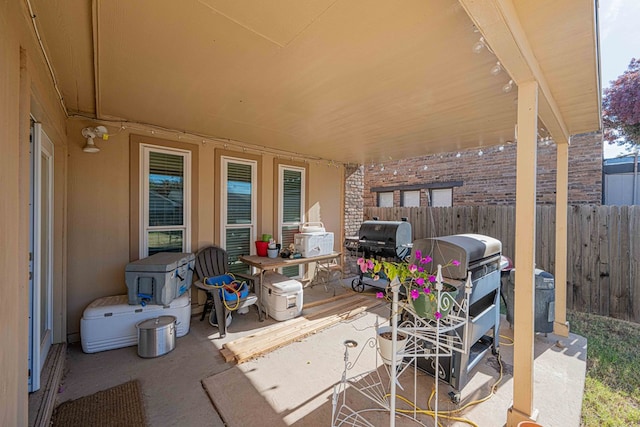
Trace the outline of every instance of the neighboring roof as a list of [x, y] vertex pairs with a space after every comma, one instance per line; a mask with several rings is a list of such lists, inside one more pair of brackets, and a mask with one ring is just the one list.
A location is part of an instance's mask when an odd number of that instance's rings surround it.
[[[507, 94], [501, 89], [511, 78], [517, 83], [533, 78], [541, 80], [540, 117], [551, 132], [571, 135], [600, 129], [600, 94], [596, 2], [583, 0], [489, 1], [478, 4], [470, 0], [409, 1], [285, 0], [274, 2], [237, 2], [218, 0], [183, 1], [151, 0], [128, 2], [82, 2], [31, 0], [40, 30], [68, 111], [86, 116], [151, 124], [172, 130], [238, 141], [251, 145], [351, 163], [367, 163], [498, 144], [514, 140], [517, 88]], [[474, 54], [472, 47], [483, 34], [490, 48]], [[508, 71], [494, 76], [489, 71], [498, 59]]]
[[633, 173], [634, 171], [634, 165], [637, 161], [637, 157], [633, 155], [609, 159], [605, 159], [603, 162], [603, 170], [604, 174], [610, 174]]

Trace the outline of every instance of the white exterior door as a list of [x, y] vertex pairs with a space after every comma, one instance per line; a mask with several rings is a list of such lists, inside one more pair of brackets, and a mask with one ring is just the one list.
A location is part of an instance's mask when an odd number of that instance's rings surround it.
[[52, 327], [53, 319], [52, 312], [53, 274], [52, 265], [53, 255], [52, 251], [53, 233], [53, 145], [39, 123], [35, 123], [31, 130], [31, 186], [30, 209], [30, 278], [29, 282], [30, 298], [30, 310], [29, 387], [29, 391], [37, 391], [40, 387], [40, 379], [41, 371], [52, 343]]

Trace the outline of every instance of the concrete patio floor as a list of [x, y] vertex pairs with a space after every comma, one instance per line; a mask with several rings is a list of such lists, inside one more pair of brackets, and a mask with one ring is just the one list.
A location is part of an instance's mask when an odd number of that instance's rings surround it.
[[[377, 369], [384, 371], [376, 362], [375, 351], [365, 344], [373, 336], [375, 322], [385, 323], [389, 308], [381, 306], [241, 365], [226, 363], [219, 353], [222, 344], [276, 323], [272, 318], [258, 323], [255, 307], [246, 315], [235, 315], [224, 339], [218, 338], [218, 330], [196, 316], [191, 318], [190, 333], [176, 340], [176, 349], [161, 357], [149, 359], [138, 358], [136, 346], [90, 354], [83, 353], [79, 343], [68, 346], [63, 379], [57, 398], [57, 403], [82, 397], [136, 378], [141, 382], [149, 426], [226, 426], [235, 427], [276, 425], [315, 426], [331, 426], [331, 398], [334, 384], [339, 383], [344, 367], [344, 340], [355, 340], [360, 345], [349, 352], [350, 361], [354, 361], [359, 351], [365, 349], [348, 376]], [[579, 427], [586, 364], [586, 339], [572, 334], [567, 338], [538, 334], [535, 339], [535, 406], [540, 412], [537, 422], [546, 427]], [[505, 426], [507, 409], [511, 403], [513, 384], [512, 374], [513, 360], [512, 347], [503, 344], [500, 349], [503, 377], [494, 395], [484, 402], [470, 407], [459, 415], [482, 427]], [[451, 410], [486, 396], [499, 377], [500, 366], [496, 357], [488, 354], [475, 368], [472, 380], [462, 391], [460, 404], [456, 405], [446, 396], [451, 387], [440, 382], [439, 410]], [[426, 407], [428, 395], [433, 387], [433, 378], [419, 371], [416, 375], [419, 392], [415, 400], [417, 406]], [[305, 288], [305, 303], [333, 296], [333, 290], [319, 285], [312, 288]], [[503, 318], [501, 343], [507, 343], [513, 332]], [[335, 286], [336, 294], [351, 292], [349, 279]], [[407, 371], [411, 385], [398, 393], [412, 399], [413, 371]], [[440, 418], [442, 426], [460, 426], [469, 424]], [[366, 409], [367, 402], [355, 401], [353, 405], [366, 405], [353, 410]], [[388, 423], [388, 413], [381, 415], [384, 426]], [[206, 391], [205, 386], [213, 390], [214, 400]], [[367, 287], [365, 293], [373, 293], [377, 289]], [[426, 421], [425, 425], [433, 425], [433, 421]]]

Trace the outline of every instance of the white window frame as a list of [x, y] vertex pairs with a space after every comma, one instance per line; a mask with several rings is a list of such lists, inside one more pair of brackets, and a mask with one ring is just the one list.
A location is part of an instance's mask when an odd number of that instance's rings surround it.
[[[282, 233], [285, 226], [299, 226], [306, 221], [305, 211], [306, 201], [306, 169], [302, 167], [298, 167], [284, 164], [278, 164], [278, 227], [277, 234], [279, 242], [282, 242]], [[289, 222], [285, 223], [283, 218], [284, 210], [284, 172], [287, 170], [295, 171], [301, 173], [301, 189], [300, 212], [300, 222]], [[298, 275], [295, 277], [301, 277], [303, 273], [301, 264], [298, 268]]]
[[[139, 201], [140, 211], [140, 226], [139, 255], [140, 259], [144, 258], [148, 256], [148, 236], [150, 231], [172, 231], [181, 230], [183, 233], [183, 252], [191, 252], [191, 177], [192, 173], [191, 162], [192, 151], [146, 144], [140, 144], [140, 178], [141, 188]], [[155, 152], [168, 154], [182, 156], [184, 160], [183, 225], [179, 226], [149, 226], [149, 208], [148, 204], [149, 196], [149, 160], [151, 152]]]
[[[421, 191], [419, 190], [402, 190], [401, 193], [402, 203], [402, 207], [419, 207], [420, 205]], [[407, 205], [407, 195], [413, 195], [416, 194], [417, 196], [417, 204], [415, 204]]]
[[[453, 187], [447, 188], [438, 188], [430, 190], [430, 207], [449, 207], [453, 206]], [[446, 192], [448, 195], [448, 200], [449, 204], [443, 204], [437, 201], [440, 199], [436, 194], [445, 194]]]
[[[257, 177], [258, 161], [228, 156], [221, 156], [221, 174], [220, 178], [221, 188], [220, 213], [220, 236], [221, 246], [226, 249], [226, 230], [229, 228], [250, 228], [250, 255], [256, 255], [255, 245], [253, 243], [257, 238]], [[245, 164], [251, 166], [251, 220], [250, 224], [228, 224], [227, 211], [228, 190], [227, 189], [228, 165], [231, 163]]]
[[[392, 191], [380, 191], [382, 192], [378, 192], [377, 199], [377, 203], [378, 207], [393, 207], [394, 205], [394, 192]], [[391, 196], [391, 205], [389, 206], [383, 206], [381, 202], [382, 200], [382, 195], [385, 194], [385, 195], [390, 194]]]

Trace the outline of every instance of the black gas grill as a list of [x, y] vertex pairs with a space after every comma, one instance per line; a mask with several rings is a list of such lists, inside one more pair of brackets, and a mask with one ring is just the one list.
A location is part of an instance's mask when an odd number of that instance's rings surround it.
[[[368, 258], [375, 258], [390, 261], [400, 261], [405, 259], [410, 255], [411, 251], [412, 233], [411, 224], [404, 219], [401, 221], [380, 221], [374, 218], [374, 220], [364, 221], [361, 225], [357, 238], [348, 238], [345, 245], [349, 252], [359, 257]], [[359, 277], [352, 281], [352, 288], [358, 292], [364, 291], [363, 273], [359, 272]]]

